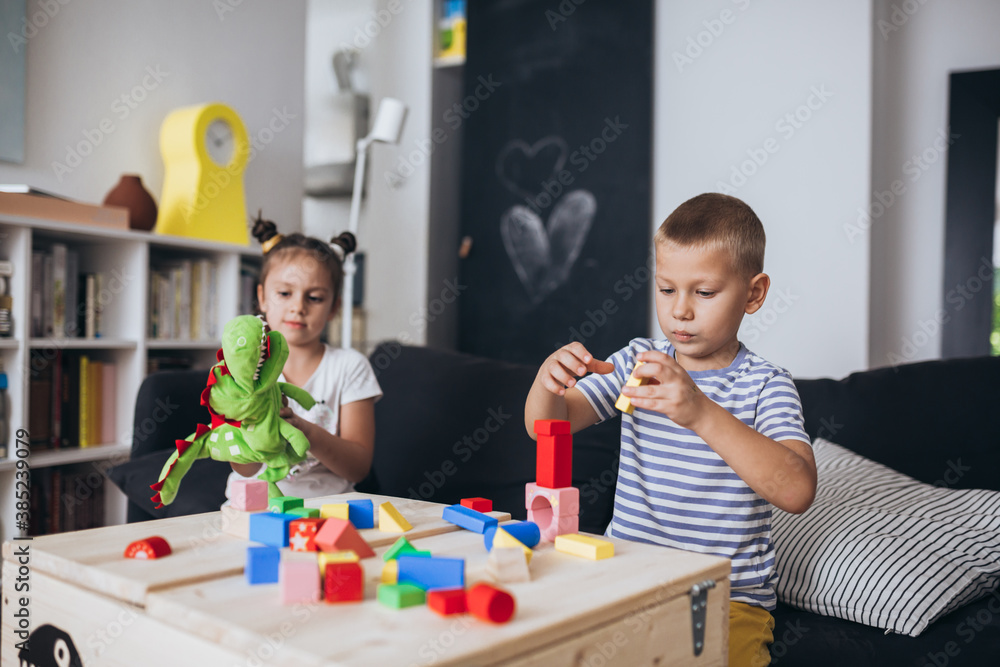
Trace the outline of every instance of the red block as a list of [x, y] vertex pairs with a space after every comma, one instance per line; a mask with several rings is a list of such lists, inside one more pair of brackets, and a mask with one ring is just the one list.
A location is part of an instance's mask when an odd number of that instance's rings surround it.
[[538, 486], [555, 489], [572, 486], [572, 435], [538, 435], [537, 447], [536, 482]]
[[452, 589], [434, 589], [427, 592], [426, 597], [426, 604], [434, 611], [439, 614], [444, 616], [456, 614], [466, 613], [468, 609], [466, 598], [466, 591], [462, 588], [456, 588]]
[[124, 553], [124, 557], [136, 559], [150, 559], [162, 557], [173, 553], [169, 544], [164, 538], [158, 536], [153, 536], [145, 539], [136, 541], [128, 545]]
[[336, 518], [327, 518], [315, 536], [315, 543], [319, 550], [326, 552], [354, 550], [361, 559], [372, 557], [376, 554], [348, 520]]
[[475, 498], [465, 498], [460, 501], [462, 506], [472, 509], [476, 511], [486, 513], [492, 511], [492, 501], [489, 499], [477, 497]]
[[291, 521], [289, 525], [289, 546], [294, 551], [317, 551], [318, 549], [315, 539], [318, 532], [325, 520], [317, 518], [304, 518]]
[[534, 432], [538, 435], [570, 435], [570, 422], [565, 420], [536, 420], [534, 423]]
[[349, 562], [347, 563], [331, 563], [327, 565], [324, 577], [324, 594], [326, 602], [330, 603], [341, 602], [355, 602], [363, 600], [364, 583], [363, 570], [359, 562]]
[[478, 618], [496, 623], [505, 623], [512, 617], [515, 611], [515, 600], [510, 593], [486, 583], [478, 583], [467, 592], [467, 602], [469, 611]]

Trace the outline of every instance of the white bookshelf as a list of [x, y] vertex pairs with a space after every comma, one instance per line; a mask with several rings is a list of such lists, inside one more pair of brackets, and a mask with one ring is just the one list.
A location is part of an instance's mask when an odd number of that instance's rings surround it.
[[[212, 365], [220, 340], [178, 340], [150, 339], [148, 333], [150, 274], [155, 267], [180, 260], [210, 259], [218, 268], [218, 307], [212, 316], [220, 333], [225, 322], [239, 314], [240, 267], [244, 264], [259, 265], [261, 254], [258, 246], [245, 246], [22, 217], [0, 215], [0, 259], [10, 260], [15, 265], [10, 288], [13, 299], [14, 337], [0, 339], [0, 357], [9, 379], [10, 433], [7, 458], [0, 458], [0, 540], [8, 540], [20, 533], [16, 526], [16, 431], [29, 425], [29, 382], [32, 360], [45, 359], [47, 350], [62, 349], [91, 351], [96, 359], [114, 361], [116, 370], [115, 441], [89, 447], [41, 451], [28, 457], [30, 469], [89, 463], [101, 474], [112, 464], [128, 459], [131, 446], [134, 402], [151, 356], [185, 356], [197, 367]], [[104, 338], [30, 337], [31, 255], [33, 249], [47, 249], [55, 242], [63, 243], [79, 254], [79, 272], [117, 273], [119, 280], [102, 312]], [[111, 482], [105, 482], [105, 515], [108, 525], [125, 522], [126, 498]]]

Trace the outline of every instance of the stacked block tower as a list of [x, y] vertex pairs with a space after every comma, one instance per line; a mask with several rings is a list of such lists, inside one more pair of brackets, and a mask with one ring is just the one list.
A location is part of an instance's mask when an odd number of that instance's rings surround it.
[[572, 436], [570, 432], [570, 422], [562, 420], [536, 420], [534, 426], [537, 442], [536, 482], [526, 484], [526, 506], [529, 521], [538, 524], [542, 539], [552, 543], [558, 535], [579, 532], [579, 489], [572, 486]]

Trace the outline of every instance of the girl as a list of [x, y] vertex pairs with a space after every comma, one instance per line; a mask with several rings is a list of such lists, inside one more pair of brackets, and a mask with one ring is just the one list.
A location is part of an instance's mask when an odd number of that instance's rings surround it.
[[[310, 393], [318, 403], [308, 412], [296, 403], [282, 409], [280, 416], [305, 433], [311, 445], [306, 460], [293, 467], [291, 473], [277, 485], [284, 495], [306, 498], [347, 492], [367, 475], [371, 467], [374, 445], [374, 404], [382, 393], [368, 360], [357, 351], [330, 347], [321, 341], [320, 336], [339, 308], [343, 279], [342, 259], [328, 243], [297, 233], [286, 236], [277, 233], [275, 223], [257, 218], [253, 230], [254, 236], [261, 242], [265, 257], [257, 290], [260, 313], [265, 316], [270, 329], [281, 332], [288, 342], [289, 354], [280, 380], [299, 386]], [[262, 464], [234, 464], [230, 480], [258, 475], [262, 470]], [[345, 257], [356, 248], [355, 236], [346, 232], [330, 241], [341, 248]]]

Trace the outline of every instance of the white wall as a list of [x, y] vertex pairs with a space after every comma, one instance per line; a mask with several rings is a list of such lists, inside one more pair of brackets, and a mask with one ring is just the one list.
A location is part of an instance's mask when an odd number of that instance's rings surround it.
[[[868, 366], [869, 250], [866, 234], [850, 243], [843, 228], [857, 208], [868, 202], [870, 185], [872, 0], [846, 0], [836, 3], [805, 3], [792, 0], [710, 0], [697, 3], [662, 1], [657, 3], [653, 229], [684, 200], [705, 191], [725, 191], [747, 201], [763, 221], [768, 239], [765, 268], [773, 283], [763, 310], [745, 319], [740, 336], [749, 348], [799, 377], [840, 376]], [[798, 113], [803, 119], [796, 128], [784, 116]], [[743, 166], [750, 177], [733, 176]]]
[[[211, 101], [225, 102], [237, 111], [260, 148], [244, 174], [248, 213], [261, 208], [286, 231], [301, 226], [305, 4], [300, 2], [173, 0], [103, 0], [99, 2], [43, 3], [56, 9], [47, 15], [38, 0], [28, 0], [28, 18], [39, 28], [27, 34], [26, 160], [22, 165], [0, 162], [0, 183], [26, 183], [89, 202], [100, 202], [124, 172], [138, 173], [157, 201], [162, 188], [163, 168], [159, 148], [159, 129], [166, 114], [178, 107]], [[66, 174], [53, 163], [66, 164], [70, 152], [89, 152]]]
[[[953, 71], [1000, 67], [1000, 4], [993, 0], [954, 0], [939, 2], [875, 0], [874, 60], [874, 127], [872, 191], [883, 193], [897, 180], [906, 188], [871, 225], [872, 320], [870, 358], [872, 367], [940, 357], [940, 334], [934, 332], [943, 302], [943, 278], [946, 153], [935, 148], [935, 141], [948, 124], [948, 74]], [[928, 160], [919, 164], [911, 159], [926, 152]]]

